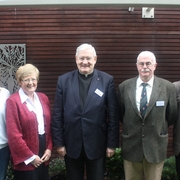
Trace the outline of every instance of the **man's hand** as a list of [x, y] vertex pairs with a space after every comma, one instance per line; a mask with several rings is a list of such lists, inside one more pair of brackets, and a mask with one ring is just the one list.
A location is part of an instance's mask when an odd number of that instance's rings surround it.
[[66, 148], [64, 147], [57, 147], [57, 149], [56, 149], [58, 153], [61, 157], [64, 157], [67, 153], [66, 152]]
[[106, 156], [110, 158], [111, 157], [114, 155], [115, 151], [115, 149], [107, 148], [106, 151]]

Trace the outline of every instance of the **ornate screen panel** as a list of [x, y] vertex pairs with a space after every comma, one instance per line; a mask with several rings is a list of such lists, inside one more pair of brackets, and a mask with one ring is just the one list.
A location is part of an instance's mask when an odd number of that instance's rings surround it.
[[25, 44], [0, 44], [0, 87], [4, 87], [9, 90], [11, 94], [18, 90], [19, 86], [16, 81], [15, 76], [16, 71], [18, 68], [26, 63], [26, 48]]

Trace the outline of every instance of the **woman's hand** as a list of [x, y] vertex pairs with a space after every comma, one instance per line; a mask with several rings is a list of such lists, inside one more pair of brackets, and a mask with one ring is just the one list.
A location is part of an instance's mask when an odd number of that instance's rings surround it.
[[36, 157], [31, 163], [34, 167], [38, 168], [43, 162], [41, 158], [40, 160], [40, 157], [36, 155]]
[[41, 158], [42, 161], [45, 162], [49, 160], [51, 156], [51, 151], [48, 149], [46, 149], [44, 154]]

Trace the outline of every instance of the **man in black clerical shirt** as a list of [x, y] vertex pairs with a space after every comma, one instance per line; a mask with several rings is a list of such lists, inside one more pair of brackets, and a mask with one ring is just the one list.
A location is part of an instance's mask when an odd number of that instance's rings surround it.
[[115, 148], [119, 146], [119, 122], [118, 103], [114, 85], [113, 77], [107, 73], [94, 69], [97, 59], [96, 52], [93, 46], [89, 44], [81, 44], [76, 50], [76, 55], [75, 55], [77, 67], [78, 69], [74, 71], [66, 73], [58, 78], [54, 107], [53, 116], [52, 127], [53, 141], [59, 155], [65, 158], [66, 167], [68, 180], [83, 180], [84, 174], [84, 163], [86, 168], [87, 178], [89, 180], [104, 180], [105, 160], [105, 156], [109, 157], [114, 156]]

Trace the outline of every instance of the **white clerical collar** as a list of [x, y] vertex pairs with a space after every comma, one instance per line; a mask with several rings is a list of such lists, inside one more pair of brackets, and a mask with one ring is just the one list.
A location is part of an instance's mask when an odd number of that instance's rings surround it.
[[92, 72], [88, 74], [83, 74], [79, 71], [80, 74], [86, 77], [88, 77], [88, 76], [93, 74], [93, 72]]

